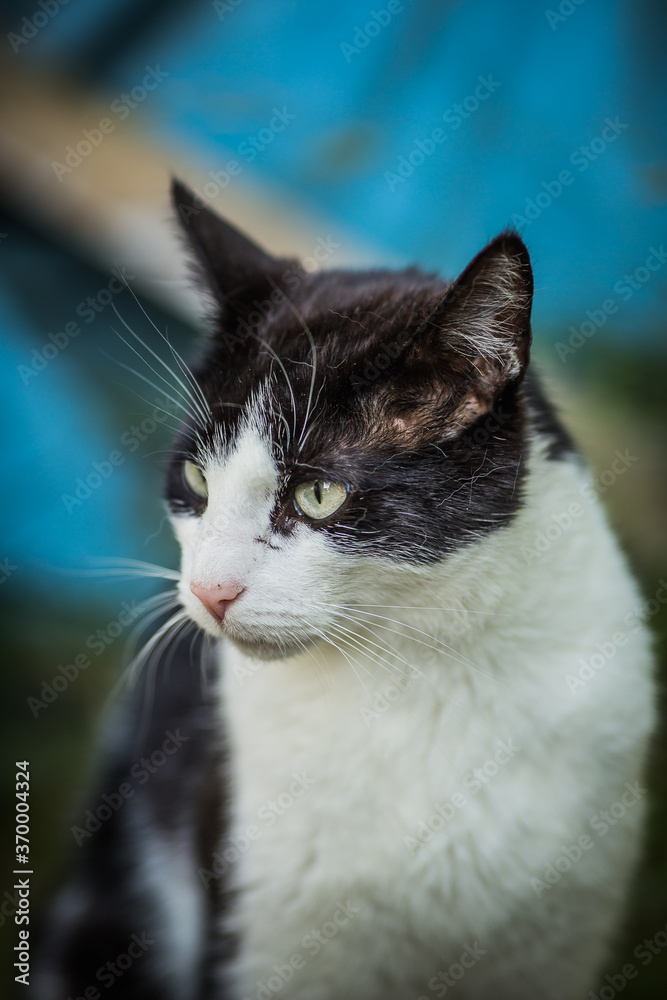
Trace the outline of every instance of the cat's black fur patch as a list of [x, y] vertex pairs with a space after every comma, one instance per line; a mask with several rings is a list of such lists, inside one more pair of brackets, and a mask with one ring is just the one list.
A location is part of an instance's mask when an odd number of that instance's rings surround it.
[[[187, 430], [209, 451], [233, 442], [252, 394], [264, 384], [268, 401], [268, 432], [281, 477], [280, 499], [273, 516], [274, 532], [288, 534], [303, 517], [294, 509], [293, 490], [301, 481], [318, 476], [350, 485], [349, 498], [340, 511], [322, 522], [307, 522], [346, 550], [430, 562], [511, 521], [521, 503], [528, 433], [545, 434], [553, 457], [566, 451], [567, 440], [533, 379], [525, 379], [530, 339], [531, 271], [527, 251], [516, 234], [503, 234], [475, 259], [457, 282], [450, 284], [416, 270], [359, 272], [339, 270], [303, 276], [296, 287], [287, 288], [281, 278], [289, 262], [273, 259], [198, 203], [192, 194], [176, 183], [174, 199], [206, 283], [217, 301], [206, 353], [194, 372], [214, 415], [204, 426], [189, 423]], [[197, 450], [183, 437], [168, 476], [167, 495], [174, 511], [203, 509], [183, 484], [181, 450], [197, 460]]]
[[[224, 879], [212, 877], [206, 886], [197, 873], [199, 868], [210, 870], [224, 828], [224, 746], [214, 699], [215, 665], [212, 656], [206, 655], [205, 638], [197, 629], [175, 639], [149, 669], [143, 669], [139, 682], [113, 713], [113, 748], [107, 753], [93, 790], [72, 823], [88, 833], [84, 820], [86, 807], [94, 814], [106, 796], [112, 799], [122, 785], [130, 785], [134, 790], [90, 836], [79, 834], [80, 846], [73, 847], [72, 864], [74, 875], [55, 907], [41, 951], [35, 995], [39, 1000], [63, 1000], [67, 997], [83, 997], [90, 986], [110, 1000], [181, 1000], [169, 977], [168, 935], [164, 926], [164, 905], [147, 878], [147, 854], [157, 851], [157, 839], [182, 843], [189, 858], [191, 882], [199, 896], [204, 928], [200, 959], [195, 966], [191, 984], [193, 998], [225, 1000], [215, 980], [217, 964], [230, 954], [234, 943], [221, 939], [217, 917], [224, 904]], [[153, 943], [110, 985], [108, 964], [127, 952], [133, 934]], [[164, 744], [166, 732], [175, 734], [178, 750], [156, 767], [145, 782], [140, 781], [145, 767], [131, 771], [143, 758], [149, 759]], [[174, 873], [168, 864], [157, 871], [158, 879], [167, 883]]]

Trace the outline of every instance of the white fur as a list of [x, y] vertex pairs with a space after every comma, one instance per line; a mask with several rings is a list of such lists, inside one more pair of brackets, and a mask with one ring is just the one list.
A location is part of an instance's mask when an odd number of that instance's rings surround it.
[[[271, 645], [282, 626], [300, 636], [329, 635], [333, 641], [286, 659], [256, 659], [225, 640], [221, 645], [221, 699], [232, 752], [232, 842], [240, 853], [229, 874], [238, 897], [227, 924], [240, 934], [240, 952], [229, 973], [232, 996], [324, 1000], [345, 997], [387, 1000], [447, 995], [438, 972], [465, 968], [460, 956], [485, 952], [455, 985], [458, 1000], [576, 1000], [591, 990], [617, 920], [638, 845], [644, 797], [602, 836], [589, 821], [621, 798], [625, 784], [641, 779], [646, 742], [653, 725], [651, 658], [647, 632], [624, 624], [639, 598], [585, 473], [575, 462], [548, 462], [538, 442], [533, 443], [525, 506], [512, 523], [432, 567], [343, 555], [326, 537], [302, 524], [289, 539], [270, 535], [269, 517], [278, 476], [258, 426], [248, 425], [235, 449], [208, 463], [209, 507], [201, 518], [175, 518], [183, 553], [182, 598], [192, 617], [215, 635], [218, 628], [189, 591], [191, 574], [212, 585], [231, 575], [248, 588], [227, 613], [235, 637], [259, 636]], [[573, 693], [565, 677], [621, 629], [628, 638], [588, 684]], [[539, 897], [534, 881], [585, 833], [594, 845]], [[335, 638], [334, 603], [359, 608], [369, 628], [345, 622], [358, 636], [361, 650]], [[530, 555], [536, 537], [575, 501], [583, 510], [541, 556]], [[439, 831], [415, 850], [413, 842], [438, 805], [453, 799], [460, 804]], [[293, 782], [296, 772], [313, 782], [271, 822], [269, 807]], [[504, 761], [475, 793], [470, 774], [498, 754]], [[334, 931], [316, 953], [312, 930]], [[359, 910], [344, 922], [347, 903]], [[364, 616], [364, 610], [404, 624]], [[277, 550], [254, 539], [271, 539]]]

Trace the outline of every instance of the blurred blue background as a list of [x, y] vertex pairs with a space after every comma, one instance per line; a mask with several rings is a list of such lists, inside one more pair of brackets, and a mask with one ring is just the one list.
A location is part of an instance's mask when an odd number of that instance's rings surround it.
[[[150, 415], [161, 396], [114, 362], [137, 364], [112, 328], [123, 331], [114, 309], [144, 337], [152, 337], [149, 317], [187, 357], [196, 336], [196, 316], [175, 275], [166, 194], [170, 171], [184, 172], [219, 212], [230, 215], [273, 249], [314, 246], [327, 235], [344, 248], [331, 265], [360, 260], [399, 266], [413, 262], [453, 277], [497, 231], [518, 227], [530, 248], [536, 273], [535, 351], [558, 391], [567, 418], [601, 468], [616, 446], [638, 448], [643, 459], [607, 499], [648, 594], [654, 593], [667, 562], [664, 533], [665, 325], [667, 297], [667, 17], [660, 0], [555, 0], [550, 4], [480, 0], [317, 4], [303, 0], [142, 0], [5, 1], [2, 7], [0, 191], [0, 321], [4, 343], [0, 375], [5, 482], [1, 498], [9, 676], [5, 741], [22, 757], [34, 747], [41, 777], [38, 836], [45, 892], [56, 877], [63, 839], [53, 833], [67, 813], [97, 713], [117, 675], [119, 651], [115, 649], [37, 721], [26, 710], [26, 700], [128, 597], [147, 593], [141, 585], [67, 575], [95, 556], [131, 556], [174, 566], [175, 555], [159, 500], [161, 469], [173, 420], [137, 440], [130, 429]], [[653, 839], [632, 931], [667, 922], [665, 857]], [[123, 460], [78, 505], [64, 499], [118, 448]], [[649, 997], [662, 979], [657, 963], [627, 995]], [[105, 117], [112, 129], [87, 154], [75, 151]], [[113, 266], [125, 268], [139, 301], [113, 280]], [[68, 323], [81, 330], [58, 347]], [[655, 830], [664, 830], [662, 806], [656, 805]]]
[[[128, 113], [126, 131], [163, 150], [187, 148], [190, 158], [206, 166], [204, 181], [234, 160], [261, 187], [326, 214], [355, 241], [373, 243], [378, 263], [417, 264], [450, 275], [458, 273], [487, 240], [510, 224], [521, 230], [533, 255], [537, 282], [534, 321], [541, 342], [559, 344], [568, 363], [569, 340], [603, 328], [605, 341], [628, 342], [639, 352], [662, 348], [667, 296], [667, 66], [664, 4], [565, 1], [545, 8], [532, 2], [398, 3], [372, 8], [351, 0], [334, 5], [249, 0], [190, 3], [105, 0], [92, 4], [54, 1], [42, 8], [31, 3], [4, 3], [5, 55], [23, 68], [70, 78], [87, 94], [122, 95], [140, 84], [149, 66], [165, 77], [138, 107], [141, 122]], [[119, 476], [77, 515], [74, 537], [69, 516], [56, 499], [99, 455], [99, 440], [89, 430], [104, 422], [106, 400], [89, 385], [96, 344], [108, 332], [110, 309], [99, 315], [67, 356], [24, 386], [16, 374], [26, 346], [72, 318], [75, 305], [100, 288], [100, 277], [23, 232], [4, 239], [2, 278], [2, 326], [10, 340], [3, 371], [4, 428], [13, 450], [16, 413], [40, 451], [40, 462], [21, 450], [16, 456], [28, 496], [24, 505], [8, 504], [10, 559], [78, 564], [82, 555], [136, 545], [136, 535], [119, 510], [127, 477]], [[62, 135], [61, 153], [82, 138], [80, 130]], [[214, 201], [221, 211], [234, 195], [233, 184]], [[76, 454], [70, 449], [70, 423], [79, 427]], [[35, 265], [40, 268], [39, 302], [33, 302]], [[45, 462], [53, 495], [45, 505]], [[281, 132], [268, 128], [278, 108]]]

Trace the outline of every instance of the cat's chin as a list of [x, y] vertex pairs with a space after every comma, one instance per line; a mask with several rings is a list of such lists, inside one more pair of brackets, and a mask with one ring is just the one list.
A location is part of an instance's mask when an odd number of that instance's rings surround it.
[[226, 622], [223, 627], [213, 620], [211, 616], [206, 615], [204, 621], [200, 621], [198, 616], [191, 613], [190, 617], [204, 632], [216, 640], [225, 639], [230, 642], [246, 656], [267, 661], [274, 660], [284, 660], [300, 654], [318, 642], [318, 637], [303, 633], [298, 635], [298, 641], [288, 636], [284, 636], [261, 634], [259, 629], [255, 632], [236, 623]]
[[288, 659], [298, 654], [302, 654], [307, 647], [312, 644], [315, 640], [306, 641], [302, 640], [300, 644], [285, 642], [271, 641], [264, 639], [242, 639], [235, 636], [227, 635], [226, 638], [231, 642], [246, 656], [267, 661]]

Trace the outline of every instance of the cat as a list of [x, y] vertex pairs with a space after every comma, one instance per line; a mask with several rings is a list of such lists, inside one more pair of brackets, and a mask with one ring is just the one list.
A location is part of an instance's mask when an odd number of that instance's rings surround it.
[[[529, 368], [533, 282], [529, 253], [518, 234], [507, 231], [490, 242], [451, 284], [417, 269], [309, 272], [270, 255], [222, 219], [178, 181], [172, 197], [209, 308], [209, 335], [196, 368], [174, 367], [175, 392], [187, 411], [170, 460], [165, 497], [183, 557], [177, 583], [180, 618], [196, 625], [196, 648], [180, 633], [157, 667], [150, 727], [138, 756], [136, 738], [148, 681], [140, 683], [116, 726], [99, 786], [109, 794], [168, 736], [181, 746], [83, 845], [77, 873], [59, 901], [45, 948], [40, 995], [46, 999], [100, 994], [166, 1000], [336, 1000], [422, 1000], [454, 994], [461, 1000], [582, 1000], [592, 990], [616, 931], [638, 851], [646, 799], [642, 771], [655, 718], [651, 642], [643, 624], [625, 625], [639, 594], [603, 513], [588, 471]], [[584, 678], [581, 665], [612, 642], [614, 652]]]

